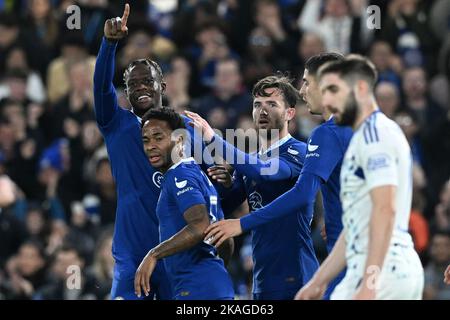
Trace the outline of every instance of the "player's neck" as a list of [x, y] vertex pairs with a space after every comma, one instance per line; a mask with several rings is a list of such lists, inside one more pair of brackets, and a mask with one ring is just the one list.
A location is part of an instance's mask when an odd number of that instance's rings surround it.
[[260, 151], [264, 152], [266, 150], [270, 149], [272, 145], [276, 143], [280, 140], [286, 137], [289, 133], [287, 128], [288, 127], [284, 128], [279, 131], [279, 135], [276, 135], [272, 137], [270, 133], [269, 132], [265, 135], [259, 135], [259, 139]]
[[358, 129], [367, 118], [374, 112], [379, 109], [377, 104], [374, 98], [370, 98], [359, 110], [356, 120], [352, 127], [354, 131]]
[[325, 107], [323, 108], [322, 117], [324, 121], [328, 121], [330, 118], [332, 114], [329, 110], [329, 109]]

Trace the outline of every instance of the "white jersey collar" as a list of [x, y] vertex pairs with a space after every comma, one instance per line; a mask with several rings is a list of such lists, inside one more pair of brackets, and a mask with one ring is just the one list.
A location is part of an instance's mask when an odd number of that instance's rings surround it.
[[179, 161], [178, 162], [173, 164], [168, 170], [168, 171], [174, 169], [180, 165], [182, 163], [196, 162], [194, 161], [196, 160], [192, 157], [187, 157], [189, 158], [184, 158]]
[[262, 155], [267, 153], [272, 150], [278, 148], [285, 143], [290, 139], [293, 137], [288, 133], [284, 138], [280, 139], [271, 145], [268, 149], [264, 151], [261, 149], [259, 150], [258, 155]]

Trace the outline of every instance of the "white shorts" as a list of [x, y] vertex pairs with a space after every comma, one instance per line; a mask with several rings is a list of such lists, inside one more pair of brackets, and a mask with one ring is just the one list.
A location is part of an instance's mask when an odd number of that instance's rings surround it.
[[[386, 258], [381, 274], [376, 292], [376, 300], [418, 300], [422, 299], [424, 283], [424, 275], [422, 266], [419, 258], [414, 249], [405, 249], [399, 254], [389, 254]], [[363, 271], [365, 264], [365, 255], [349, 261], [346, 275], [330, 296], [331, 300], [351, 300], [361, 283], [363, 276]]]

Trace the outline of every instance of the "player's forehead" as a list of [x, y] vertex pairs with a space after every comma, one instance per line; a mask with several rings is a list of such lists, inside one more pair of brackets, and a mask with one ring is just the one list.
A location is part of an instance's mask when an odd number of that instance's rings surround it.
[[320, 90], [324, 90], [332, 86], [339, 87], [343, 88], [347, 86], [346, 82], [341, 78], [339, 74], [335, 73], [325, 73], [320, 79], [319, 86]]
[[130, 71], [129, 73], [128, 80], [135, 79], [149, 78], [150, 79], [157, 79], [157, 73], [154, 67], [151, 67], [153, 66], [142, 63], [138, 63], [130, 67]]
[[158, 119], [150, 119], [146, 121], [145, 122], [142, 129], [143, 135], [144, 136], [150, 136], [162, 134], [167, 134], [171, 132], [172, 131], [170, 127], [166, 121]]
[[305, 81], [310, 82], [308, 83], [315, 81], [315, 76], [309, 72], [310, 71], [306, 68], [305, 68], [303, 73], [302, 80]]
[[284, 98], [282, 91], [278, 88], [267, 88], [265, 89], [264, 90], [264, 94], [268, 95], [266, 96], [256, 95], [254, 98], [254, 104], [257, 103], [263, 103], [269, 101], [275, 101], [280, 100], [281, 102]]

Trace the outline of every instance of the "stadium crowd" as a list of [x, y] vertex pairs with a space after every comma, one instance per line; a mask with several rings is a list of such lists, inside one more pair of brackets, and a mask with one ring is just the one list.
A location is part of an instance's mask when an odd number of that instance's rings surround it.
[[[179, 111], [190, 110], [197, 112], [216, 129], [253, 128], [251, 88], [257, 80], [280, 71], [288, 74], [299, 89], [305, 60], [321, 52], [359, 53], [369, 56], [380, 73], [375, 95], [382, 111], [400, 125], [410, 143], [414, 161], [413, 176], [413, 202], [409, 229], [425, 269], [424, 299], [450, 299], [450, 287], [443, 284], [443, 274], [450, 258], [450, 0], [401, 0], [383, 1], [351, 0], [170, 0], [164, 1], [132, 1], [132, 14], [128, 22], [129, 34], [118, 46], [114, 84], [120, 94], [119, 103], [124, 109], [130, 107], [123, 93], [123, 72], [131, 60], [148, 57], [161, 64], [167, 86], [163, 103]], [[0, 209], [0, 299], [107, 299], [110, 291], [114, 260], [110, 254], [116, 204], [116, 191], [104, 142], [95, 122], [93, 107], [93, 70], [106, 19], [121, 15], [125, 1], [91, 0], [2, 0], [0, 7], [0, 175], [7, 175], [17, 185], [15, 202]], [[237, 237], [234, 257], [228, 266], [238, 299], [251, 298], [252, 256], [248, 235]], [[290, 122], [292, 136], [304, 142], [322, 119], [309, 113], [303, 105], [298, 105], [295, 121]], [[321, 236], [321, 208], [317, 206], [312, 232], [318, 257], [322, 261], [327, 250]], [[73, 4], [80, 6], [81, 29], [68, 30], [66, 8]], [[73, 274], [67, 271], [71, 265], [79, 265], [82, 275], [81, 286], [77, 289], [68, 288], [65, 281]], [[381, 10], [380, 29], [368, 29], [368, 5], [377, 5]], [[237, 217], [248, 210], [244, 207], [229, 215]]]

